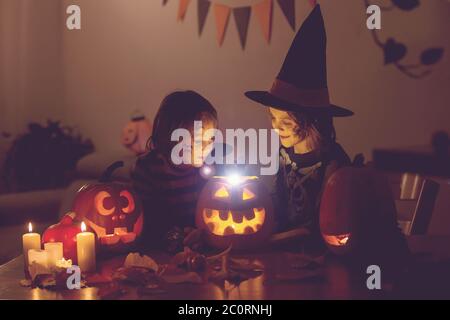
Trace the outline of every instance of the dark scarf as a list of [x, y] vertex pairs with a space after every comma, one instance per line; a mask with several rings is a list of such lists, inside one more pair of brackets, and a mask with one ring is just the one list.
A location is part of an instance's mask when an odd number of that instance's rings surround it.
[[314, 150], [304, 154], [296, 154], [293, 148], [280, 148], [280, 155], [282, 164], [280, 168], [282, 174], [284, 187], [278, 191], [287, 193], [281, 197], [288, 203], [280, 205], [285, 206], [284, 212], [280, 213], [284, 216], [284, 228], [287, 229], [294, 227], [302, 226], [313, 229], [318, 229], [318, 211], [320, 204], [320, 200], [322, 189], [329, 175], [336, 169], [344, 165], [348, 165], [350, 161], [344, 150], [338, 144], [334, 143], [328, 147]]

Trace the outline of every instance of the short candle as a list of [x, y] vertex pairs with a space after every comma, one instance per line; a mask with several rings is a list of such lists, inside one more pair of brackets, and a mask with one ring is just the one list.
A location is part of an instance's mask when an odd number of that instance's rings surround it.
[[56, 242], [50, 243], [50, 242], [44, 244], [44, 248], [48, 253], [48, 260], [49, 266], [53, 267], [56, 266], [57, 261], [62, 259], [63, 257], [63, 243], [61, 242]]

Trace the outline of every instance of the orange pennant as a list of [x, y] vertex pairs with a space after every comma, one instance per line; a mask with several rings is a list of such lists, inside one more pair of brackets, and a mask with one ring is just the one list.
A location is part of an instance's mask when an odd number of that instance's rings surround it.
[[228, 23], [231, 10], [230, 7], [221, 4], [215, 3], [214, 6], [214, 10], [216, 23], [217, 35], [217, 40], [220, 47], [223, 43]]
[[273, 0], [263, 0], [253, 6], [253, 9], [257, 17], [261, 27], [264, 36], [267, 42], [269, 43], [271, 38], [272, 24], [273, 8]]
[[180, 0], [178, 10], [177, 21], [183, 21], [185, 17], [188, 7], [190, 3], [190, 0]]

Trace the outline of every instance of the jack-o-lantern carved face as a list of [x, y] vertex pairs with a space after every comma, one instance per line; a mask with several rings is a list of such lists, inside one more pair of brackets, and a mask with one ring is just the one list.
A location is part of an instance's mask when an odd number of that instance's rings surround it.
[[125, 244], [133, 243], [142, 231], [143, 221], [143, 215], [142, 206], [134, 191], [128, 185], [114, 182], [101, 182], [97, 184], [85, 185], [80, 189], [74, 201], [73, 210], [76, 214], [78, 220], [83, 220], [94, 230], [101, 244], [107, 246], [115, 245], [120, 243]]
[[213, 177], [205, 186], [200, 196], [197, 209], [196, 223], [198, 227], [206, 230], [207, 238], [208, 242], [213, 246], [219, 248], [224, 248], [231, 244], [236, 249], [244, 249], [258, 245], [270, 235], [273, 225], [272, 205], [268, 191], [263, 184], [259, 181], [257, 177]]
[[[381, 244], [380, 237], [394, 239], [398, 237], [395, 233], [396, 227], [396, 214], [395, 205], [388, 182], [378, 173], [370, 169], [346, 167], [338, 170], [328, 179], [322, 196], [320, 210], [320, 229], [324, 240], [331, 251], [337, 254], [360, 253], [370, 249], [385, 250]], [[389, 241], [388, 245], [393, 245], [393, 241]]]
[[126, 124], [122, 132], [121, 139], [122, 144], [128, 149], [138, 155], [143, 153], [147, 151], [147, 142], [151, 135], [152, 126], [148, 120], [145, 116], [137, 116], [132, 118], [130, 122]]

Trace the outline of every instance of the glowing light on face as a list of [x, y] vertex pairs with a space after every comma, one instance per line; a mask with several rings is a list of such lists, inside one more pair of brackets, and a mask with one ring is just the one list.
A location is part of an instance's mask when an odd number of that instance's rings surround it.
[[288, 148], [292, 147], [301, 141], [301, 140], [297, 133], [298, 126], [295, 120], [290, 116], [288, 112], [280, 110], [270, 107], [269, 111], [271, 118], [272, 126], [280, 138], [281, 143], [284, 147]]

